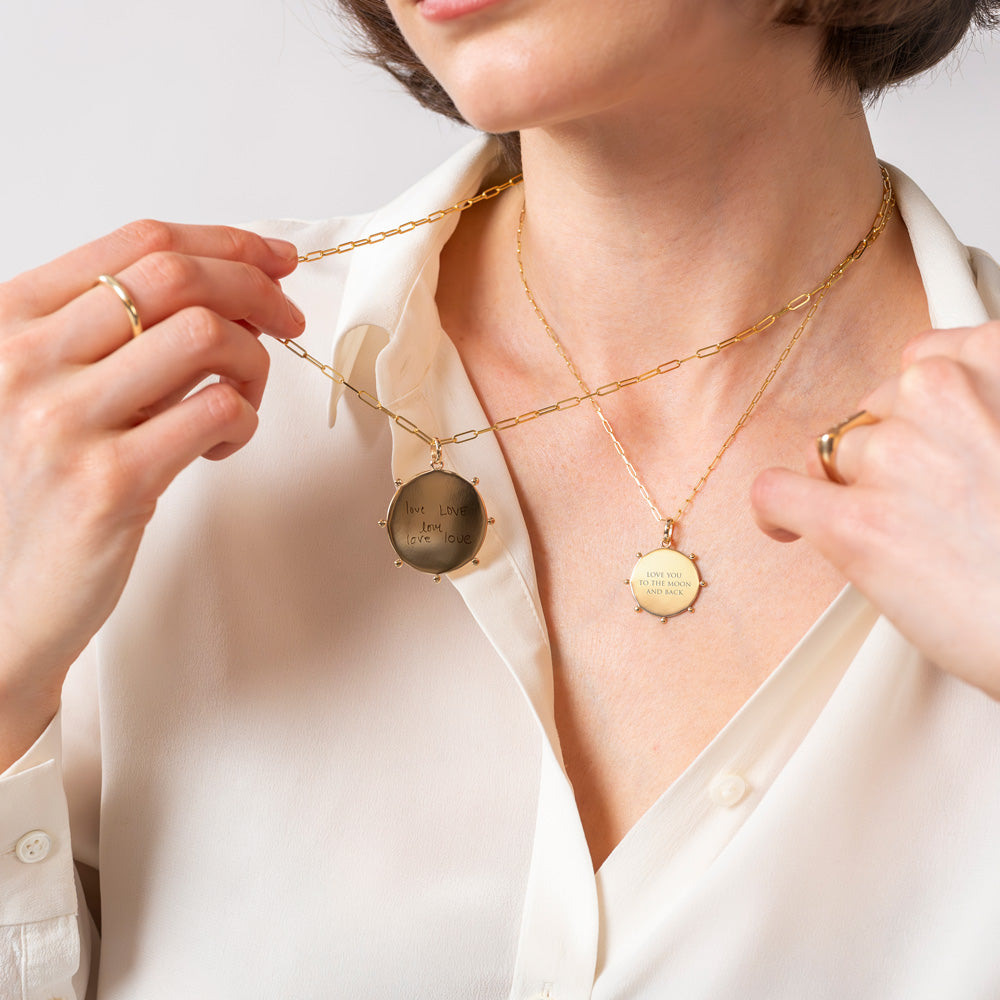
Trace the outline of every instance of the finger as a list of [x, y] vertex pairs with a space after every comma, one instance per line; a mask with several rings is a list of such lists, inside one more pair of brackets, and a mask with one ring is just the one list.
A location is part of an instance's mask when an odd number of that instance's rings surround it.
[[[279, 337], [296, 337], [304, 327], [303, 315], [283, 294], [278, 283], [256, 266], [241, 262], [189, 256], [170, 252], [148, 255], [120, 273], [121, 283], [129, 293], [147, 330], [179, 311], [194, 306], [202, 306], [229, 320], [244, 322]], [[115, 294], [101, 284], [92, 288], [45, 320], [54, 327], [52, 349], [67, 362], [82, 364], [103, 358], [133, 338], [126, 310]]]
[[216, 459], [227, 457], [247, 443], [257, 428], [258, 418], [252, 406], [230, 386], [224, 383], [212, 383], [179, 403], [125, 433], [118, 441], [120, 463], [131, 475], [140, 494], [154, 498], [162, 493], [179, 472], [200, 456]]
[[982, 339], [992, 339], [983, 328], [972, 331], [961, 350], [967, 359], [931, 354], [913, 362], [898, 375], [879, 386], [867, 400], [878, 413], [900, 419], [920, 428], [924, 438], [944, 446], [959, 440], [969, 443], [984, 436], [992, 440], [1000, 430], [1000, 350], [994, 363], [987, 356], [983, 364], [977, 364], [998, 345], [983, 346]]
[[[842, 436], [836, 451], [837, 469], [847, 484], [858, 482], [867, 467], [895, 480], [911, 465], [910, 458], [921, 453], [921, 442], [935, 441], [947, 448], [949, 439], [967, 436], [971, 427], [988, 434], [995, 423], [989, 411], [989, 396], [996, 393], [996, 387], [984, 383], [975, 371], [963, 362], [935, 351], [932, 344], [935, 336], [929, 335], [921, 340], [930, 349], [926, 355], [911, 361], [900, 374], [884, 381], [863, 400], [861, 406], [880, 421], [873, 426], [855, 428]], [[933, 331], [950, 335], [970, 331]], [[920, 481], [919, 469], [911, 472]]]
[[142, 219], [10, 280], [5, 289], [5, 310], [14, 318], [36, 318], [58, 310], [92, 287], [100, 273], [117, 274], [148, 254], [167, 252], [244, 262], [253, 265], [275, 280], [285, 276], [297, 267], [297, 249], [285, 240], [266, 239], [251, 232], [230, 227], [181, 225]]
[[902, 365], [904, 369], [929, 357], [947, 357], [991, 365], [995, 368], [1000, 362], [1000, 321], [993, 320], [977, 327], [929, 330], [911, 339], [904, 348], [902, 355]]
[[759, 528], [770, 537], [778, 541], [788, 541], [803, 538], [815, 545], [832, 562], [837, 563], [829, 554], [831, 525], [837, 520], [837, 513], [851, 492], [848, 488], [782, 468], [771, 468], [760, 473], [753, 482], [750, 495], [752, 511]]
[[901, 355], [901, 369], [905, 369], [921, 358], [942, 353], [950, 354], [957, 339], [965, 332], [965, 328], [956, 328], [952, 329], [932, 329], [924, 331], [910, 339], [904, 346]]
[[203, 307], [190, 307], [158, 325], [146, 335], [130, 342], [99, 363], [85, 367], [79, 375], [86, 383], [85, 398], [93, 400], [95, 419], [105, 427], [124, 426], [179, 399], [209, 375], [219, 375], [228, 380], [255, 410], [259, 407], [267, 378], [269, 359], [267, 352], [254, 335], [238, 324], [223, 318]]
[[[140, 408], [136, 415], [137, 419], [146, 419], [178, 403], [204, 382], [209, 372], [192, 376], [160, 399]], [[251, 403], [255, 410], [259, 409], [270, 365], [270, 356], [265, 350], [263, 377], [261, 381], [252, 383], [236, 382], [224, 374], [219, 373], [219, 381], [231, 384]], [[236, 326], [248, 332], [256, 341], [261, 333], [247, 324], [237, 322]]]
[[950, 331], [936, 331], [921, 338], [904, 356], [906, 363], [902, 375], [903, 384], [908, 397], [919, 396], [923, 389], [934, 395], [935, 408], [963, 406], [962, 398], [970, 389], [989, 410], [1000, 415], [1000, 322], [993, 321], [974, 328]]
[[[842, 435], [834, 453], [834, 465], [845, 485], [853, 487], [860, 486], [881, 489], [900, 489], [906, 492], [937, 474], [946, 475], [947, 456], [954, 446], [947, 434], [929, 433], [926, 427], [903, 417], [892, 416], [873, 425], [855, 427]], [[816, 464], [808, 463], [809, 474], [818, 479], [826, 479], [825, 470], [821, 469], [817, 455]]]
[[[874, 426], [868, 425], [855, 427], [840, 436], [833, 453], [833, 464], [844, 483], [851, 484], [857, 481], [864, 457]], [[806, 451], [806, 469], [809, 476], [813, 478], [831, 481], [821, 461], [819, 454], [819, 443], [817, 439], [817, 443]]]
[[895, 505], [876, 490], [858, 486], [842, 486], [780, 468], [772, 468], [760, 473], [751, 486], [751, 501], [754, 517], [762, 531], [775, 540], [786, 541], [801, 537], [846, 578], [856, 583], [871, 574], [872, 564], [884, 559], [886, 540], [898, 526], [899, 515]]
[[[844, 483], [850, 484], [857, 480], [862, 458], [869, 443], [874, 426], [891, 416], [898, 389], [898, 377], [885, 381], [860, 403], [857, 413], [865, 413], [874, 419], [874, 424], [860, 424], [847, 431], [841, 431], [834, 449], [833, 464]], [[816, 437], [814, 446], [806, 450], [806, 466], [809, 475], [815, 478], [830, 480], [819, 456], [820, 438], [835, 431], [840, 421]]]
[[[143, 408], [143, 416], [147, 418], [155, 413], [175, 404], [188, 395], [204, 381], [204, 377], [191, 377], [188, 382], [181, 385], [158, 401]], [[236, 326], [250, 334], [255, 340], [259, 340], [262, 332], [244, 322], [237, 322]], [[259, 409], [260, 399], [255, 404], [250, 395], [244, 391], [245, 386], [238, 385], [237, 389], [251, 402], [255, 409]], [[266, 356], [265, 365], [265, 379], [270, 366], [270, 355], [265, 351]], [[219, 382], [232, 382], [225, 374], [220, 374]]]

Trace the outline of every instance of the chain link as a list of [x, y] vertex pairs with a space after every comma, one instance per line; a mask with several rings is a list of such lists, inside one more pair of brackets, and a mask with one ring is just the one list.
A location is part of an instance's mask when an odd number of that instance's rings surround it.
[[592, 392], [545, 317], [528, 283], [523, 263], [522, 238], [526, 207], [521, 208], [517, 232], [516, 251], [520, 277], [525, 294], [553, 345], [592, 405], [615, 449], [656, 521], [671, 526], [681, 519], [747, 421], [814, 315], [827, 292], [843, 276], [850, 264], [861, 258], [866, 248], [877, 239], [889, 221], [894, 205], [893, 191], [886, 169], [882, 168], [883, 196], [880, 208], [868, 233], [850, 254], [812, 291], [801, 293], [779, 310], [762, 319], [749, 328], [722, 341], [701, 348], [686, 358], [667, 362], [645, 375], [653, 378], [666, 365], [669, 372], [690, 360], [710, 357], [758, 332], [771, 326], [782, 316], [811, 304], [803, 319], [755, 394], [706, 470], [671, 519], [664, 517], [625, 451], [597, 398], [645, 379], [643, 375], [617, 381]]
[[392, 229], [378, 232], [359, 239], [346, 241], [331, 248], [311, 251], [298, 257], [299, 263], [308, 263], [317, 261], [329, 256], [339, 255], [365, 246], [379, 243], [390, 237], [410, 232], [418, 227], [441, 220], [457, 212], [462, 212], [478, 203], [494, 198], [504, 191], [521, 182], [523, 175], [518, 173], [502, 183], [489, 188], [474, 196], [456, 203], [444, 209], [437, 210], [422, 218], [406, 222]]
[[[613, 381], [590, 391], [579, 377], [582, 393], [515, 416], [507, 417], [479, 429], [470, 429], [445, 437], [432, 436], [407, 418], [388, 409], [373, 394], [350, 383], [344, 375], [332, 366], [321, 361], [292, 339], [283, 339], [279, 342], [297, 356], [310, 363], [333, 382], [352, 392], [362, 403], [384, 414], [403, 430], [415, 436], [431, 447], [465, 443], [486, 434], [500, 432], [549, 414], [571, 409], [586, 401], [598, 406], [597, 399], [676, 370], [692, 360], [709, 357], [768, 328], [784, 315], [812, 303], [811, 308], [774, 369], [769, 374], [754, 400], [680, 511], [684, 511], [717, 464], [798, 338], [828, 290], [878, 237], [889, 220], [894, 202], [888, 175], [883, 168], [883, 202], [871, 229], [850, 254], [812, 291], [802, 293], [779, 310], [770, 314], [742, 331], [714, 344], [706, 345], [687, 357], [666, 361], [640, 374]], [[473, 196], [416, 220], [323, 250], [314, 250], [298, 257], [300, 263], [308, 263], [377, 243], [463, 211], [479, 203], [496, 197], [523, 180], [522, 174], [518, 174]], [[663, 520], [633, 469], [633, 475], [658, 520]], [[548, 330], [548, 324], [525, 284], [529, 299]], [[616, 438], [618, 454], [631, 466]], [[520, 225], [518, 239], [520, 267]]]

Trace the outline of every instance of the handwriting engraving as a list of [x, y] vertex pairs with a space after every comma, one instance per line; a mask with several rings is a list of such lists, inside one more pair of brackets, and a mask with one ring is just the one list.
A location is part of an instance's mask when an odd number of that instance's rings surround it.
[[438, 574], [452, 571], [475, 558], [485, 538], [487, 515], [482, 499], [472, 484], [456, 474], [442, 470], [434, 470], [416, 477], [398, 488], [386, 519], [391, 542], [401, 560], [424, 572]]

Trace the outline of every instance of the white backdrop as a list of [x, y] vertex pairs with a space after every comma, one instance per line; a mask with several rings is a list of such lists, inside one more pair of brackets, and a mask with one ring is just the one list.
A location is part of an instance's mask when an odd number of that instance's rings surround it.
[[[469, 133], [419, 109], [388, 77], [348, 56], [345, 32], [320, 0], [173, 0], [153, 5], [137, 0], [5, 0], [0, 6], [0, 100], [3, 108], [0, 152], [1, 280], [134, 217], [151, 216], [183, 221], [230, 222], [277, 216], [320, 217], [374, 208], [467, 139]], [[879, 155], [906, 170], [926, 189], [966, 241], [1000, 252], [1000, 37], [979, 37], [962, 61], [888, 96], [871, 118]]]

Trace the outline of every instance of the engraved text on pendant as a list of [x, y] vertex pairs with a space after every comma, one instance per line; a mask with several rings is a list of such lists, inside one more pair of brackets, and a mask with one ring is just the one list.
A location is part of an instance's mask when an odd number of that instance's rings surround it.
[[669, 547], [660, 547], [640, 556], [635, 565], [628, 581], [638, 608], [664, 619], [692, 609], [703, 585], [695, 560], [677, 550]]
[[485, 504], [473, 484], [456, 474], [438, 468], [424, 473], [399, 486], [390, 504], [386, 518], [386, 525], [392, 546], [401, 560], [419, 571], [437, 575], [457, 569], [475, 558], [485, 538], [488, 520]]

